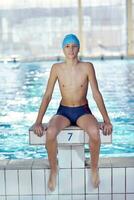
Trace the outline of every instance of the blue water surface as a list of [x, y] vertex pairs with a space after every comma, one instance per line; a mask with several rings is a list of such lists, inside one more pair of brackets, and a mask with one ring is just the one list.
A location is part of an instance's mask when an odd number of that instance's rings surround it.
[[[42, 146], [29, 146], [28, 129], [34, 123], [46, 86], [51, 67], [54, 62], [34, 62], [32, 63], [0, 63], [0, 159], [18, 159], [23, 158], [27, 159], [32, 158], [43, 158], [47, 156], [46, 149]], [[92, 60], [94, 65], [99, 85], [100, 90], [102, 94], [110, 117], [114, 127], [113, 134], [113, 141], [112, 145], [101, 145], [101, 156], [109, 157], [111, 156], [115, 157], [120, 156], [134, 156], [134, 80], [134, 60], [106, 60], [102, 61], [98, 60]], [[61, 96], [59, 91], [58, 84], [56, 84], [53, 96], [44, 118], [44, 122], [47, 122], [50, 118], [56, 112]], [[91, 89], [89, 87], [88, 96], [89, 104], [93, 113], [99, 121], [103, 121], [101, 115], [92, 97]], [[89, 156], [88, 149], [87, 152], [87, 157]]]

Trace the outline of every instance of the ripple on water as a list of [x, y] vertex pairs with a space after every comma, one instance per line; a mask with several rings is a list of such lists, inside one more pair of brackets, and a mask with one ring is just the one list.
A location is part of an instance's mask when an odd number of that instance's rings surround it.
[[[43, 158], [47, 156], [44, 146], [29, 146], [28, 133], [28, 129], [34, 122], [37, 116], [37, 114], [48, 78], [52, 62], [37, 62], [35, 63], [23, 63], [16, 69], [11, 69], [8, 67], [3, 69], [0, 62], [1, 69], [0, 78], [0, 107], [1, 105], [0, 114], [0, 159], [40, 158]], [[134, 124], [133, 120], [134, 112], [133, 107], [134, 109], [134, 84], [133, 80], [134, 70], [134, 60], [129, 61], [127, 60], [106, 60], [105, 62], [93, 60], [99, 84], [108, 112], [113, 124], [113, 145], [101, 145], [101, 156], [121, 156], [125, 155], [129, 156], [134, 154], [134, 139], [133, 135], [134, 131]], [[56, 84], [53, 97], [43, 121], [48, 121], [53, 114], [55, 114], [61, 98], [58, 86]], [[92, 97], [90, 89], [89, 88], [88, 98], [91, 109], [99, 121], [103, 120]], [[88, 158], [89, 154], [88, 147], [86, 147], [86, 155]], [[113, 66], [110, 69], [110, 74], [109, 71], [109, 66]]]

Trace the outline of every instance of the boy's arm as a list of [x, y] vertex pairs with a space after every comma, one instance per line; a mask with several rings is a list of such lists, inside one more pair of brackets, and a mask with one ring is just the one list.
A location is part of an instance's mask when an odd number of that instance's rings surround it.
[[57, 69], [57, 64], [54, 64], [51, 69], [50, 74], [47, 85], [46, 90], [43, 97], [40, 107], [37, 118], [35, 123], [35, 127], [34, 129], [35, 133], [39, 134], [37, 135], [41, 134], [42, 130], [42, 125], [41, 127], [43, 117], [45, 113], [51, 99], [53, 91], [57, 78], [57, 72], [56, 67]]
[[112, 125], [110, 121], [110, 119], [107, 112], [104, 102], [101, 92], [100, 93], [96, 77], [94, 68], [93, 64], [89, 63], [88, 78], [90, 83], [93, 96], [94, 99], [98, 107], [100, 112], [102, 115], [104, 122], [104, 133], [109, 134], [113, 133], [112, 132]]

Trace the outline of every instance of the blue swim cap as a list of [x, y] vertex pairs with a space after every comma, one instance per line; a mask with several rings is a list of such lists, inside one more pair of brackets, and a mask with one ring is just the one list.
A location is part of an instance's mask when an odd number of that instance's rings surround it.
[[68, 34], [68, 36], [67, 34], [63, 40], [62, 44], [62, 48], [63, 48], [68, 44], [73, 43], [77, 45], [79, 47], [80, 47], [80, 43], [79, 40], [76, 35], [72, 34]]

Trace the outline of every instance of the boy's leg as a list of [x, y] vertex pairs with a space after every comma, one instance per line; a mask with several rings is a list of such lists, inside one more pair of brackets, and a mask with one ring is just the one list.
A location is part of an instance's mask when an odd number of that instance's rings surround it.
[[50, 174], [48, 184], [49, 189], [52, 191], [55, 189], [56, 184], [57, 166], [57, 143], [56, 139], [59, 132], [66, 127], [70, 125], [70, 121], [65, 117], [60, 115], [56, 115], [49, 121], [47, 130], [46, 135], [46, 146], [48, 154], [48, 156], [50, 167]]
[[99, 159], [100, 145], [100, 138], [99, 129], [99, 125], [96, 119], [93, 115], [89, 114], [86, 114], [77, 119], [77, 125], [83, 129], [89, 136], [89, 145], [91, 157], [91, 164], [92, 178], [92, 182], [94, 187], [98, 187], [100, 180], [99, 180], [98, 163]]

